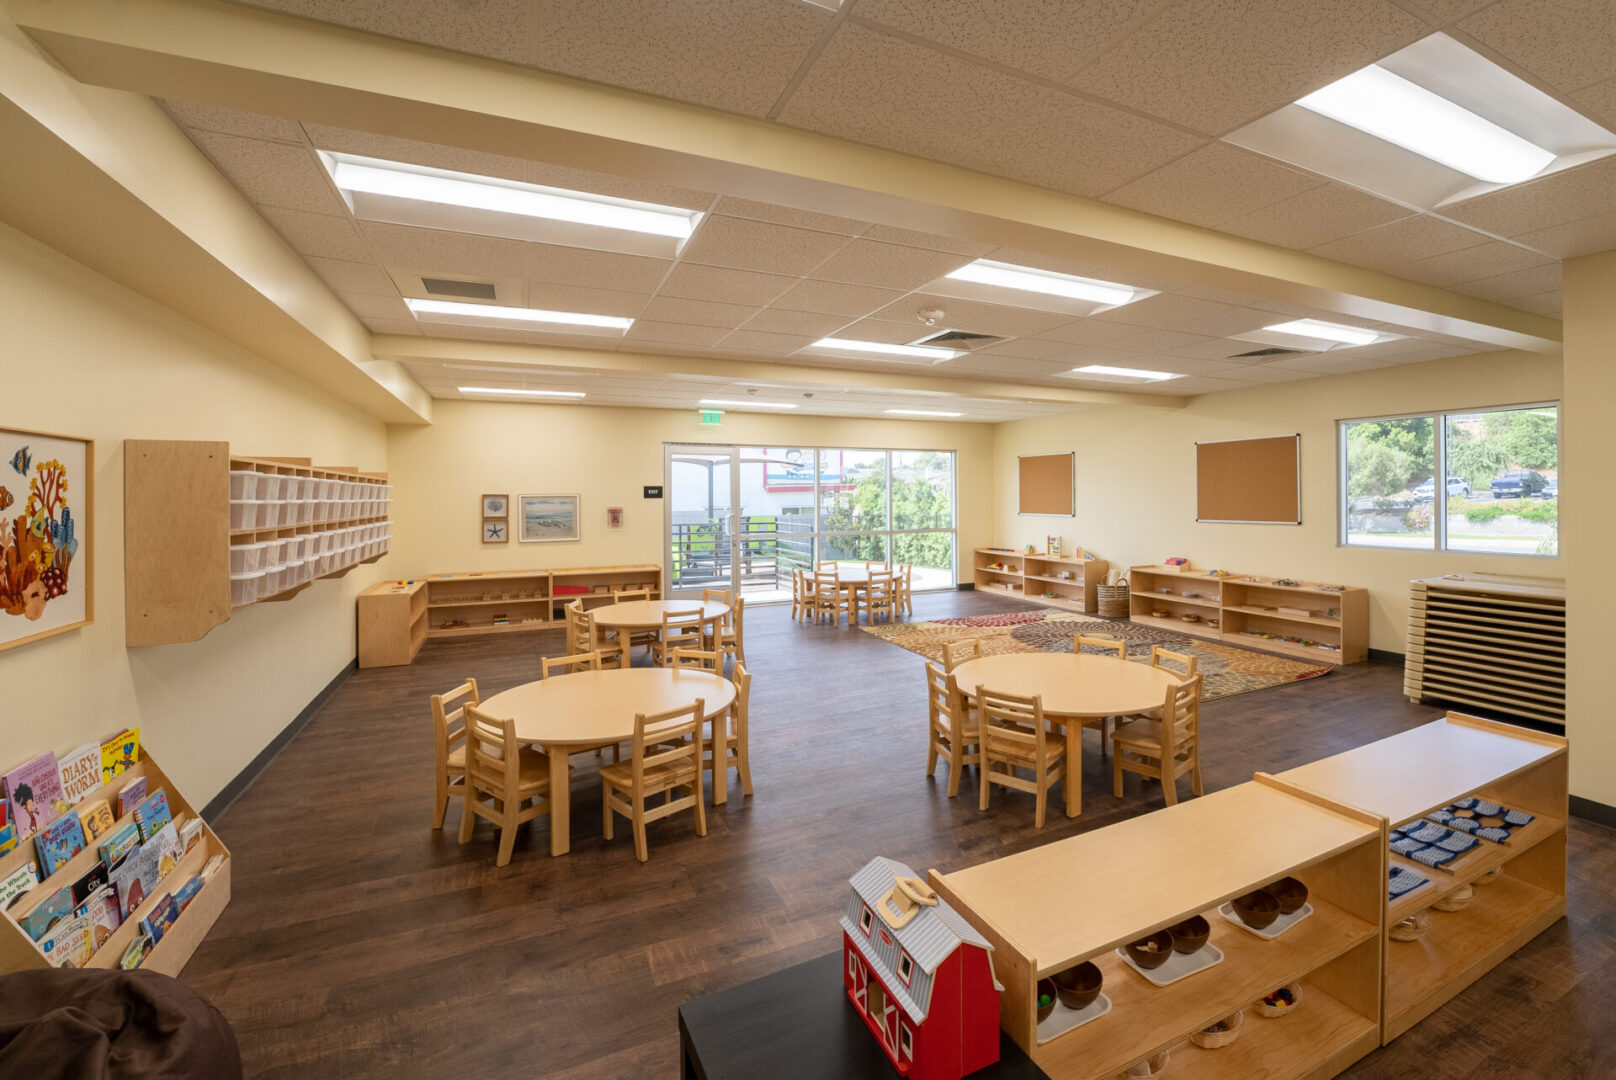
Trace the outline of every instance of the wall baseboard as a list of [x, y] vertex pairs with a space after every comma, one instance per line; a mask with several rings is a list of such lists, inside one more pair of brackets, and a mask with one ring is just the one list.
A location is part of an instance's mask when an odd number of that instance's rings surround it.
[[957, 583], [956, 587], [957, 591], [974, 591], [975, 587], [974, 582], [963, 582], [961, 583]]
[[1401, 653], [1370, 648], [1368, 652], [1368, 660], [1373, 663], [1403, 665], [1405, 662], [1405, 655]]
[[1611, 828], [1616, 828], [1616, 808], [1593, 800], [1574, 795], [1570, 795], [1570, 812], [1572, 816]]
[[249, 789], [261, 773], [303, 728], [316, 713], [357, 668], [357, 658], [349, 661], [344, 667], [254, 759], [217, 794], [201, 811], [201, 816], [210, 826], [216, 828], [219, 820], [236, 800]]

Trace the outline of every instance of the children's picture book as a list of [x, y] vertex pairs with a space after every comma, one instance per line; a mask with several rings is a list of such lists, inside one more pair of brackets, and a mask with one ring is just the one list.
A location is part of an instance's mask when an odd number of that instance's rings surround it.
[[141, 933], [126, 949], [120, 960], [120, 969], [131, 970], [139, 968], [143, 962], [153, 943], [151, 938]]
[[39, 878], [32, 861], [28, 860], [0, 879], [0, 910], [6, 909], [18, 898], [39, 884]]
[[117, 776], [126, 771], [140, 759], [139, 728], [123, 730], [100, 745], [102, 783], [109, 782]]
[[77, 910], [77, 914], [90, 919], [94, 948], [98, 951], [106, 941], [122, 922], [122, 914], [119, 908], [115, 891], [109, 886], [103, 886], [89, 897]]
[[59, 759], [59, 774], [65, 798], [69, 805], [75, 805], [101, 785], [101, 757], [99, 744], [89, 743], [74, 749]]
[[131, 822], [115, 828], [98, 847], [102, 860], [108, 867], [114, 869], [133, 850], [139, 845], [140, 839], [137, 827]]
[[140, 922], [139, 927], [143, 934], [148, 935], [154, 945], [160, 942], [166, 933], [180, 915], [180, 907], [171, 895], [164, 895], [156, 904], [147, 917]]
[[165, 878], [173, 871], [184, 854], [184, 849], [172, 822], [169, 822], [142, 845], [142, 851], [155, 860], [158, 880]]
[[143, 776], [130, 781], [118, 792], [118, 800], [117, 817], [121, 819], [137, 808], [146, 797], [147, 791], [147, 779]]
[[86, 843], [83, 827], [76, 814], [68, 813], [43, 828], [36, 837], [36, 851], [44, 872], [47, 876], [62, 868], [75, 856], [84, 850]]
[[199, 874], [193, 874], [173, 895], [182, 912], [200, 891], [203, 885], [202, 879]]
[[194, 848], [201, 838], [203, 824], [200, 818], [187, 818], [179, 827], [179, 833], [184, 852], [188, 853]]
[[80, 806], [77, 813], [85, 828], [88, 839], [97, 840], [115, 825], [115, 820], [108, 803], [105, 799], [98, 799]]
[[123, 918], [128, 919], [141, 904], [158, 882], [155, 852], [149, 853], [142, 848], [136, 848], [116, 867], [110, 871], [110, 882], [116, 893]]
[[14, 825], [8, 823], [0, 827], [0, 854], [4, 854], [17, 846], [18, 840]]
[[172, 819], [165, 791], [159, 790], [150, 795], [136, 808], [134, 816], [143, 841], [149, 839], [156, 833], [171, 823]]
[[74, 910], [70, 887], [64, 886], [51, 895], [45, 898], [32, 910], [17, 920], [19, 925], [36, 942], [40, 941], [58, 922], [71, 917]]
[[40, 948], [54, 967], [82, 967], [96, 950], [90, 920], [81, 916], [64, 919], [40, 942]]
[[217, 873], [222, 866], [224, 859], [223, 855], [216, 854], [207, 861], [199, 875], [204, 885], [208, 883]]
[[110, 883], [110, 871], [104, 862], [97, 862], [78, 877], [72, 884], [72, 895], [76, 906], [82, 905], [89, 896]]
[[67, 808], [55, 754], [46, 752], [5, 774], [3, 778], [6, 793], [16, 825], [19, 839], [28, 837], [58, 818]]

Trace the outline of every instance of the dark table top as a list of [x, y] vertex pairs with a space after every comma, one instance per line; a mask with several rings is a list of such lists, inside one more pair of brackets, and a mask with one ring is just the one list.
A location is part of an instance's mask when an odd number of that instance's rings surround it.
[[[852, 1080], [865, 1077], [891, 1080], [899, 1075], [846, 996], [842, 980], [842, 954], [835, 952], [704, 998], [687, 1001], [678, 1010], [687, 1071], [684, 1076], [698, 1080], [736, 1080], [767, 1077], [771, 1080]], [[1001, 1030], [999, 1063], [971, 1075], [974, 1080], [1049, 1080]]]

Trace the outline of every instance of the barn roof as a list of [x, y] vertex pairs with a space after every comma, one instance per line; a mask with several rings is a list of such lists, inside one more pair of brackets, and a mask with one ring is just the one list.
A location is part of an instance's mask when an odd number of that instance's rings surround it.
[[[971, 944], [991, 951], [991, 944], [943, 900], [936, 905], [921, 907], [919, 912], [904, 928], [896, 929], [886, 926], [917, 965], [930, 975], [961, 944]], [[898, 861], [876, 856], [851, 879], [851, 885], [865, 903], [878, 912], [880, 899], [892, 888], [895, 877], [917, 877], [912, 868]]]

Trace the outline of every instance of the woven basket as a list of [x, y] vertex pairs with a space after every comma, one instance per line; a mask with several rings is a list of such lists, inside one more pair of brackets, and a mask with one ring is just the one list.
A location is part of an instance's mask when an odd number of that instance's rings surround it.
[[1207, 1049], [1216, 1049], [1229, 1045], [1239, 1037], [1246, 1016], [1243, 1009], [1224, 1019], [1228, 1026], [1226, 1030], [1218, 1032], [1198, 1031], [1191, 1034], [1190, 1039], [1195, 1045]]
[[1432, 920], [1426, 912], [1422, 911], [1390, 927], [1388, 931], [1389, 936], [1392, 940], [1406, 942], [1417, 941], [1431, 928]]
[[1284, 988], [1291, 990], [1293, 997], [1293, 1002], [1289, 1007], [1278, 1008], [1268, 1005], [1261, 998], [1254, 1002], [1253, 1007], [1260, 1016], [1271, 1018], [1283, 1017], [1295, 1012], [1303, 999], [1302, 989], [1300, 983], [1293, 983]]
[[1097, 585], [1098, 605], [1098, 614], [1104, 617], [1125, 618], [1130, 614], [1129, 594], [1130, 588], [1128, 580], [1124, 578], [1114, 585]]
[[1456, 912], [1468, 907], [1474, 898], [1474, 890], [1470, 884], [1462, 885], [1431, 905], [1433, 910], [1445, 912]]

